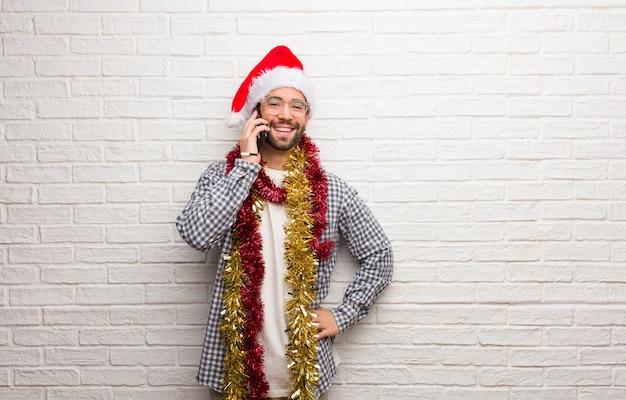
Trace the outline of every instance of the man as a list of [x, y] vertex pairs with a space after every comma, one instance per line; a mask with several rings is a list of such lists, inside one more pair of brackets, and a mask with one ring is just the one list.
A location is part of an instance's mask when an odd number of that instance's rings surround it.
[[[204, 172], [188, 204], [177, 219], [177, 227], [182, 238], [191, 246], [204, 251], [220, 245], [221, 253], [200, 366], [197, 376], [199, 383], [211, 387], [215, 399], [317, 399], [329, 388], [336, 371], [336, 361], [332, 351], [333, 337], [348, 330], [368, 312], [381, 292], [390, 282], [392, 271], [392, 249], [383, 231], [355, 190], [337, 177], [321, 169], [316, 146], [304, 132], [315, 106], [313, 87], [303, 71], [302, 64], [287, 47], [280, 46], [271, 50], [246, 78], [234, 98], [230, 126], [244, 125], [239, 143], [227, 156], [225, 161], [214, 163]], [[340, 304], [331, 310], [319, 307], [329, 291], [331, 273], [336, 263], [338, 242], [341, 236], [360, 265]]]

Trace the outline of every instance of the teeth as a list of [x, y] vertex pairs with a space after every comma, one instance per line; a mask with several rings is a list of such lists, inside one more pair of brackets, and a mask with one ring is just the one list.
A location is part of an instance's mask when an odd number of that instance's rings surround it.
[[278, 131], [284, 132], [288, 132], [292, 130], [291, 128], [274, 128]]

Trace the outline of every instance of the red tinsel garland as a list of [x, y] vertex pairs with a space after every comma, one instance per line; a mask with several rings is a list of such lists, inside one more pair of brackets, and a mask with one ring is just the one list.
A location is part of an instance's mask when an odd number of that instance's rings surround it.
[[[244, 202], [238, 213], [234, 229], [241, 257], [245, 284], [240, 288], [242, 305], [246, 312], [245, 326], [243, 330], [243, 350], [246, 355], [245, 369], [249, 399], [254, 400], [266, 399], [269, 388], [264, 372], [263, 363], [264, 350], [257, 339], [264, 323], [263, 305], [261, 299], [261, 291], [265, 270], [262, 254], [262, 242], [257, 214], [255, 212], [255, 195], [265, 201], [284, 204], [286, 196], [286, 189], [276, 186], [262, 168], [253, 186], [252, 193]], [[318, 259], [325, 260], [330, 256], [334, 243], [328, 240], [322, 242], [321, 237], [327, 226], [326, 214], [327, 210], [327, 194], [328, 184], [326, 176], [320, 165], [317, 146], [304, 134], [299, 144], [307, 156], [306, 178], [310, 181], [313, 198], [310, 214], [314, 219], [313, 234], [314, 238], [310, 245]], [[240, 157], [240, 149], [238, 144], [227, 156], [226, 175], [233, 169], [235, 160]]]

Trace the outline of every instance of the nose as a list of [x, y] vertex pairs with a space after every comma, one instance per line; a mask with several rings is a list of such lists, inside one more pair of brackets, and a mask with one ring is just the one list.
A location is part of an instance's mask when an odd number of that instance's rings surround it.
[[283, 106], [278, 115], [281, 118], [286, 120], [290, 120], [292, 117], [291, 109], [291, 105], [289, 103], [285, 102], [283, 105]]

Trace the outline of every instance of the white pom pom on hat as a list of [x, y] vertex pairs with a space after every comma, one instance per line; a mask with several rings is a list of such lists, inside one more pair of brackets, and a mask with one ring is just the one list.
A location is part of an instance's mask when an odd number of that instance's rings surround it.
[[270, 51], [252, 70], [242, 83], [233, 99], [231, 109], [231, 116], [227, 125], [231, 127], [241, 126], [251, 115], [257, 104], [264, 99], [269, 92], [278, 88], [289, 87], [299, 90], [305, 97], [311, 113], [315, 108], [315, 97], [313, 87], [309, 79], [305, 76], [302, 64], [287, 46], [277, 46]]

